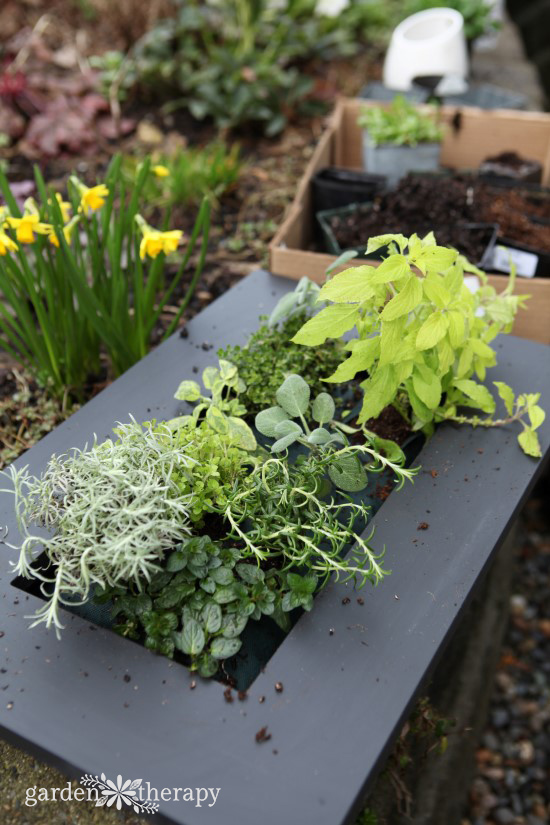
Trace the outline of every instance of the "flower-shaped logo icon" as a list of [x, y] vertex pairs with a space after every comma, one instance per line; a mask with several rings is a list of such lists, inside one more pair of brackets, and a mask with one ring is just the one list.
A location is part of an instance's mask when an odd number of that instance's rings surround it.
[[123, 800], [126, 805], [132, 806], [135, 801], [131, 798], [136, 796], [136, 790], [141, 784], [142, 780], [126, 780], [124, 783], [121, 775], [118, 775], [116, 785], [112, 780], [106, 779], [103, 773], [100, 778], [106, 783], [107, 787], [101, 791], [102, 795], [107, 798], [106, 802], [100, 799], [98, 803], [106, 804], [107, 807], [111, 807], [116, 803], [117, 810], [121, 810]]
[[142, 779], [130, 780], [123, 781], [122, 776], [118, 774], [116, 784], [102, 773], [100, 777], [86, 774], [80, 781], [82, 785], [93, 788], [97, 788], [99, 795], [96, 802], [96, 807], [106, 806], [110, 807], [116, 805], [117, 810], [122, 810], [122, 802], [134, 809], [135, 813], [142, 813], [155, 814], [159, 808], [158, 803], [143, 801], [137, 793], [141, 786]]

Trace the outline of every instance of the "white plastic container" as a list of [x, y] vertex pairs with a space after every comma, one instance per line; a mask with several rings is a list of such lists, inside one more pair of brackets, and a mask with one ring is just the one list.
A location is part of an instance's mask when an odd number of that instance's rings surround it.
[[433, 8], [412, 15], [401, 22], [393, 32], [385, 60], [383, 74], [384, 84], [391, 89], [405, 91], [410, 90], [413, 78], [423, 76], [452, 75], [466, 80], [468, 72], [468, 57], [464, 29], [464, 21], [462, 16], [457, 10], [446, 8]]

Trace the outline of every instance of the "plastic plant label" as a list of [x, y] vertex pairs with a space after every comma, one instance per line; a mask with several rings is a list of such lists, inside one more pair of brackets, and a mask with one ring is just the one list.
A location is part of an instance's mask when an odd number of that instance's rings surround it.
[[494, 248], [492, 265], [496, 268], [506, 272], [510, 272], [511, 263], [515, 265], [517, 275], [530, 278], [534, 277], [538, 265], [539, 259], [537, 255], [529, 252], [499, 245]]

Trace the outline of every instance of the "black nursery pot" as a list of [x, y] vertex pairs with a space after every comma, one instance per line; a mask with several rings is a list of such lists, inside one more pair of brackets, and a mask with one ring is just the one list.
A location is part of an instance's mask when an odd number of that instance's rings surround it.
[[[493, 258], [493, 251], [498, 235], [499, 228], [497, 224], [485, 223], [466, 223], [450, 227], [444, 226], [434, 229], [439, 244], [454, 246], [477, 266], [484, 268], [491, 266]], [[337, 237], [333, 225], [333, 218], [340, 218], [345, 220], [347, 216], [353, 216], [372, 209], [372, 204], [359, 204], [355, 203], [342, 208], [322, 211], [316, 214], [317, 222], [321, 229], [325, 251], [338, 256], [348, 249], [352, 249], [357, 252], [359, 256], [364, 256], [366, 252], [366, 245], [349, 246], [343, 247]], [[371, 260], [381, 260], [388, 254], [388, 247], [382, 247], [368, 255]], [[430, 232], [430, 227], [416, 227], [415, 231], [421, 236]], [[401, 227], [388, 227], [388, 231], [410, 235], [409, 231], [403, 231]], [[478, 255], [468, 254], [473, 244], [479, 247], [480, 251]]]
[[382, 175], [370, 174], [364, 171], [335, 167], [326, 167], [314, 175], [311, 182], [314, 213], [324, 210], [333, 209], [346, 206], [353, 203], [371, 202], [377, 194], [386, 187], [386, 177]]

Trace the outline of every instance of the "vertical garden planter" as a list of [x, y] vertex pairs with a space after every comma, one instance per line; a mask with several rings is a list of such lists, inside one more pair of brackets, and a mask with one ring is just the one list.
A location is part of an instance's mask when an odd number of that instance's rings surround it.
[[[29, 631], [25, 617], [39, 606], [39, 599], [14, 588], [7, 547], [0, 558], [2, 597], [0, 604], [2, 691], [0, 722], [2, 736], [48, 758], [76, 778], [84, 773], [143, 778], [153, 789], [220, 787], [217, 803], [210, 808], [183, 801], [160, 801], [160, 815], [174, 825], [209, 823], [335, 825], [351, 822], [426, 676], [442, 652], [474, 590], [544, 466], [550, 442], [549, 420], [539, 430], [545, 458], [537, 462], [521, 454], [512, 431], [441, 427], [419, 454], [422, 471], [413, 484], [385, 501], [374, 520], [377, 546], [385, 545], [392, 576], [376, 589], [357, 593], [351, 585], [331, 583], [291, 631], [241, 700], [226, 701], [221, 684], [196, 679], [184, 668], [80, 617], [63, 613], [66, 627], [62, 643], [42, 627]], [[258, 270], [188, 323], [188, 337], [173, 336], [18, 460], [39, 474], [50, 455], [110, 434], [113, 423], [134, 414], [136, 420], [172, 418], [179, 406], [172, 396], [175, 383], [214, 362], [216, 349], [229, 343], [243, 343], [258, 321], [293, 284]], [[541, 390], [543, 406], [550, 407], [550, 360], [545, 346], [509, 337], [496, 341], [500, 365], [489, 371], [488, 381], [505, 380], [519, 391]], [[18, 542], [11, 494], [0, 494], [0, 524], [8, 526], [10, 541]]]

